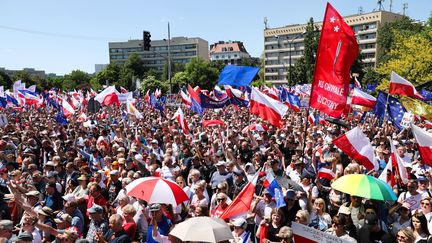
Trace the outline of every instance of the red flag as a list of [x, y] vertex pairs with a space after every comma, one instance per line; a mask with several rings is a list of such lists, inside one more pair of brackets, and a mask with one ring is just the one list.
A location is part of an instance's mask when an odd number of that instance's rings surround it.
[[239, 194], [232, 202], [224, 211], [219, 217], [219, 218], [223, 219], [227, 219], [235, 216], [241, 214], [245, 213], [250, 209], [251, 203], [253, 199], [254, 194], [256, 185], [258, 178], [258, 173], [256, 173], [254, 177], [244, 188]]
[[358, 54], [359, 50], [358, 45], [353, 30], [344, 21], [342, 17], [333, 7], [328, 2], [322, 28], [319, 46], [316, 58], [316, 62], [310, 100], [310, 106], [319, 110], [333, 117], [340, 117], [344, 110], [347, 99], [350, 80], [350, 76], [349, 71], [351, 66]]
[[318, 178], [323, 178], [327, 179], [331, 181], [332, 180], [336, 177], [335, 173], [330, 169], [328, 169], [323, 167], [319, 169], [318, 174]]
[[411, 123], [412, 127], [412, 132], [418, 144], [418, 150], [420, 154], [421, 158], [424, 163], [429, 165], [432, 166], [432, 134], [429, 133], [425, 131], [419, 127]]
[[219, 125], [225, 127], [227, 126], [225, 122], [221, 120], [203, 120], [202, 125], [204, 126], [202, 127], [214, 126]]
[[173, 119], [176, 119], [180, 125], [184, 133], [187, 134], [189, 133], [189, 128], [187, 123], [183, 112], [181, 108], [179, 107], [175, 114], [173, 115]]

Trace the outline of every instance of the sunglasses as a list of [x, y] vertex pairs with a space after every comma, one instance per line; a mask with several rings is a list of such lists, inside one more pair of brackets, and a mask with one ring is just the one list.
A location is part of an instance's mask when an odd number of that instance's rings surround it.
[[218, 198], [217, 201], [224, 201], [226, 199], [224, 198]]
[[430, 206], [432, 204], [428, 203], [422, 202], [419, 204], [424, 205]]

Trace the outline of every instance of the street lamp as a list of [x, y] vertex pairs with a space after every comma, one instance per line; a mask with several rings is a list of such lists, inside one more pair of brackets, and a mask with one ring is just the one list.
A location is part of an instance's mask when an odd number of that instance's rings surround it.
[[300, 34], [296, 35], [291, 41], [288, 41], [289, 47], [289, 73], [288, 82], [288, 86], [290, 89], [291, 91], [291, 86], [292, 80], [291, 81], [292, 64], [292, 52], [291, 47], [292, 43], [300, 37], [301, 37], [307, 32], [305, 31]]

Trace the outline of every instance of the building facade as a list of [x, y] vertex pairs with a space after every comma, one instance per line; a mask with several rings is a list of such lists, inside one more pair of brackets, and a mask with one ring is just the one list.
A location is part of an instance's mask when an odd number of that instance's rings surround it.
[[[292, 25], [276, 28], [268, 28], [264, 30], [264, 43], [265, 65], [265, 81], [277, 84], [288, 84], [287, 78], [289, 65], [295, 65], [296, 61], [302, 56], [304, 48], [304, 41], [303, 37], [307, 24], [300, 24], [296, 25]], [[376, 67], [376, 59], [379, 48], [377, 44], [377, 36], [379, 28], [385, 23], [393, 21], [404, 16], [386, 11], [379, 11], [370, 13], [353, 15], [344, 17], [345, 22], [352, 27], [356, 35], [358, 42], [360, 51], [363, 55], [362, 61], [366, 67]], [[323, 22], [317, 22], [316, 25], [320, 31]]]
[[[164, 66], [168, 59], [168, 40], [152, 40], [150, 50], [145, 52], [143, 49], [143, 40], [130, 40], [126, 42], [109, 42], [109, 55], [110, 63], [124, 64], [128, 58], [133, 52], [139, 55], [147, 66], [154, 69], [159, 72], [162, 72]], [[208, 43], [206, 40], [199, 38], [173, 37], [170, 41], [170, 54], [172, 63], [181, 63], [185, 64], [195, 57], [200, 57], [206, 60], [209, 60], [208, 51], [209, 53]]]
[[46, 75], [45, 71], [41, 70], [36, 70], [33, 68], [24, 68], [21, 70], [10, 70], [0, 67], [0, 71], [1, 71], [5, 73], [11, 78], [15, 76], [17, 74], [21, 72], [25, 72], [29, 74], [31, 76], [36, 76], [42, 79], [43, 79], [47, 76]]
[[210, 46], [210, 60], [213, 61], [221, 61], [225, 63], [226, 65], [230, 64], [233, 65], [237, 65], [239, 64], [241, 59], [244, 58], [250, 59], [251, 57], [247, 51], [243, 44], [243, 42], [237, 41], [223, 42], [225, 41], [220, 41], [216, 43], [211, 45]]

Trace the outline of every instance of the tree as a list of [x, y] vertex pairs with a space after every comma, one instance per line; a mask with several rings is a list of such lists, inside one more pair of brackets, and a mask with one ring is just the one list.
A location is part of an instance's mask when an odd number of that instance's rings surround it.
[[[172, 61], [171, 66], [171, 78], [178, 72], [184, 71], [185, 69], [185, 65], [182, 63], [173, 63]], [[161, 77], [161, 80], [164, 81], [168, 81], [168, 63], [165, 63]]]
[[392, 22], [388, 22], [384, 24], [382, 28], [379, 29], [377, 35], [378, 35], [377, 42], [378, 47], [379, 45], [379, 50], [377, 54], [377, 63], [378, 65], [383, 62], [386, 62], [393, 57], [389, 54], [390, 50], [394, 48], [395, 42], [395, 31], [404, 36], [407, 37], [417, 33], [422, 32], [424, 27], [419, 23], [414, 23], [408, 16], [403, 16], [403, 17]]
[[5, 89], [9, 88], [10, 86], [11, 88], [13, 83], [10, 77], [5, 72], [1, 71], [0, 72], [0, 85], [5, 87]]
[[93, 80], [91, 85], [92, 87], [96, 85], [96, 82], [101, 86], [106, 84], [107, 80], [109, 84], [117, 84], [120, 78], [120, 74], [122, 67], [121, 67], [114, 63], [111, 63], [104, 69], [100, 72], [96, 74], [94, 78], [91, 80]]
[[177, 72], [172, 79], [172, 91], [173, 93], [177, 93], [181, 87], [182, 87], [188, 84], [190, 79], [190, 77], [187, 72], [183, 71], [185, 72]]
[[65, 90], [82, 89], [91, 87], [90, 86], [90, 80], [91, 78], [89, 74], [80, 70], [73, 70], [70, 74], [66, 74], [64, 78], [64, 81], [62, 87]]
[[205, 61], [205, 60], [199, 57], [194, 57], [186, 66], [185, 71], [189, 78], [189, 83], [192, 87], [197, 85], [204, 89], [213, 89], [219, 77], [219, 73], [217, 69], [211, 66], [209, 61]]
[[318, 46], [319, 32], [317, 26], [315, 26], [313, 18], [310, 19], [306, 27], [306, 31], [304, 34], [304, 47], [303, 56], [298, 59], [294, 67], [289, 67], [287, 72], [291, 72], [291, 79], [292, 83], [289, 85], [293, 85], [297, 83], [311, 83], [313, 78], [313, 74], [315, 65], [315, 59]]
[[135, 77], [142, 78], [144, 74], [148, 69], [145, 65], [144, 61], [143, 61], [137, 53], [132, 53], [129, 57], [127, 61], [125, 62], [124, 67], [132, 71], [132, 73]]
[[388, 79], [393, 71], [397, 73], [414, 84], [415, 86], [426, 82], [432, 80], [432, 62], [430, 61], [432, 56], [432, 30], [426, 30], [422, 33], [418, 33], [408, 36], [396, 30], [394, 32], [394, 43], [392, 49], [389, 50], [388, 54], [391, 58], [379, 66], [376, 71], [387, 78], [382, 80], [382, 82], [377, 88], [381, 90], [388, 90]]
[[149, 76], [142, 80], [140, 90], [144, 92], [148, 91], [147, 90], [154, 91], [157, 89], [159, 89], [163, 92], [161, 93], [165, 93], [167, 92], [169, 88], [167, 84], [166, 83], [156, 79], [154, 76]]

